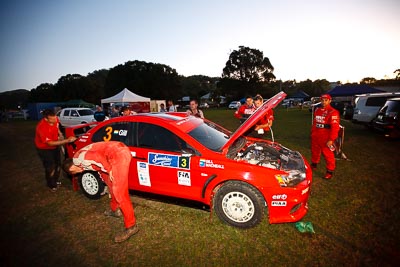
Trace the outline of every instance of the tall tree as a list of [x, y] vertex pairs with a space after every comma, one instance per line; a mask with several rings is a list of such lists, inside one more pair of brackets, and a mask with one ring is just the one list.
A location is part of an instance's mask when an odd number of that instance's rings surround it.
[[54, 85], [50, 83], [42, 83], [34, 89], [33, 89], [30, 91], [29, 102], [53, 102], [54, 100], [55, 94], [54, 89]]
[[396, 74], [396, 79], [395, 77], [396, 80], [400, 79], [400, 69], [398, 69], [393, 72]]
[[239, 50], [234, 50], [230, 55], [222, 74], [222, 78], [231, 78], [236, 79], [241, 81], [250, 82], [271, 81], [275, 79], [275, 77], [273, 74], [274, 68], [270, 62], [269, 58], [263, 56], [263, 52], [259, 50], [243, 46], [239, 46]]
[[231, 96], [235, 98], [241, 97], [258, 93], [266, 88], [262, 83], [268, 83], [275, 80], [275, 77], [273, 73], [274, 69], [269, 59], [262, 54], [264, 53], [259, 50], [243, 46], [239, 46], [239, 50], [234, 50], [230, 55], [225, 67], [223, 69], [222, 78], [219, 84], [219, 87], [226, 96]]
[[108, 74], [105, 86], [105, 93], [109, 96], [117, 93], [124, 88], [127, 88], [137, 94], [152, 98], [153, 99], [178, 99], [181, 95], [182, 87], [176, 70], [166, 65], [146, 62], [134, 60], [136, 61], [129, 61], [122, 65], [121, 64], [111, 69]]
[[365, 77], [367, 78], [363, 78], [360, 83], [361, 84], [374, 84], [376, 81], [376, 79], [372, 77]]

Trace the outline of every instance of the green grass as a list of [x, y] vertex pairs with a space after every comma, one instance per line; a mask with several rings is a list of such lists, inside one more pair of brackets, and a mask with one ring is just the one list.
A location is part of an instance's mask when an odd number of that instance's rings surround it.
[[[294, 224], [283, 224], [269, 225], [266, 218], [258, 227], [246, 230], [237, 229], [224, 224], [212, 213], [198, 205], [191, 205], [179, 200], [156, 198], [143, 195], [131, 195], [140, 231], [136, 236], [121, 244], [113, 244], [113, 236], [123, 229], [123, 220], [103, 217], [102, 212], [109, 206], [107, 197], [97, 201], [90, 201], [79, 192], [74, 192], [68, 179], [64, 177], [62, 181], [64, 185], [57, 193], [49, 193], [44, 184], [43, 169], [34, 148], [33, 139], [36, 122], [18, 121], [0, 124], [0, 165], [2, 172], [0, 187], [0, 228], [1, 240], [0, 264], [6, 266], [283, 266], [392, 266], [400, 260], [400, 233], [398, 229], [399, 217], [400, 168], [399, 141], [388, 140], [357, 125], [345, 121], [341, 122], [346, 128], [345, 135], [344, 152], [351, 161], [339, 160], [333, 181], [326, 181], [320, 178], [324, 173], [324, 162], [314, 173], [308, 213], [302, 220], [312, 222], [316, 234], [302, 234], [295, 229]], [[309, 137], [311, 120], [310, 113], [305, 110], [292, 110], [276, 109], [274, 127], [275, 140], [290, 148], [300, 151], [306, 158], [310, 158], [310, 142]], [[231, 130], [236, 129], [239, 124], [232, 110], [212, 109], [205, 111], [205, 116]]]

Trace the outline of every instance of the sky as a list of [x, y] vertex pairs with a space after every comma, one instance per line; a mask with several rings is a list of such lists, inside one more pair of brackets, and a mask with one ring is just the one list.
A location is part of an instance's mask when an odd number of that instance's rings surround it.
[[85, 76], [95, 70], [108, 69], [131, 60], [137, 60], [168, 65], [184, 76], [201, 75], [219, 78], [231, 52], [244, 46], [260, 50], [271, 62], [277, 79], [298, 81], [324, 79], [333, 82], [357, 82], [366, 77], [381, 79], [394, 77], [394, 71], [400, 68], [400, 1], [396, 0], [205, 0], [142, 0], [2, 0], [0, 4], [0, 92], [18, 89], [32, 89], [43, 83], [56, 83], [60, 77], [69, 74], [80, 74]]

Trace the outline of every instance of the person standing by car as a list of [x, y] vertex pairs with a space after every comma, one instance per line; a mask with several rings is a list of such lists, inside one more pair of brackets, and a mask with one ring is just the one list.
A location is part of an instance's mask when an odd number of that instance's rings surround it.
[[104, 215], [108, 216], [119, 217], [123, 216], [125, 228], [123, 232], [116, 235], [114, 241], [118, 243], [122, 242], [128, 239], [139, 231], [136, 222], [133, 206], [129, 197], [128, 184], [129, 169], [130, 163], [132, 157], [129, 148], [123, 143], [115, 141], [110, 141], [106, 142], [101, 142], [93, 143], [81, 149], [75, 153], [72, 159], [70, 158], [64, 161], [63, 168], [65, 171], [73, 175], [87, 170], [92, 171], [97, 171], [108, 187], [111, 196], [110, 209], [105, 211]]
[[253, 98], [250, 96], [248, 96], [247, 95], [245, 104], [241, 105], [238, 110], [234, 113], [234, 116], [239, 119], [241, 124], [254, 112], [256, 108], [255, 107], [253, 103]]
[[52, 192], [56, 192], [59, 184], [59, 179], [61, 168], [61, 154], [60, 147], [65, 144], [73, 142], [76, 140], [76, 137], [72, 136], [66, 139], [64, 139], [59, 129], [59, 119], [52, 110], [47, 109], [42, 112], [43, 118], [39, 122], [36, 128], [34, 141], [37, 149], [38, 154], [41, 160], [45, 170], [45, 176], [48, 186]]
[[198, 109], [198, 101], [196, 100], [191, 100], [189, 104], [189, 108], [186, 112], [188, 116], [189, 115], [204, 119], [204, 115], [202, 111], [203, 110]]
[[164, 103], [161, 103], [160, 106], [160, 112], [167, 112], [167, 109], [166, 111]]
[[111, 110], [111, 118], [118, 117], [120, 116], [120, 112], [119, 108], [115, 105], [114, 105]]
[[177, 112], [177, 110], [172, 100], [168, 100], [167, 103], [167, 111], [170, 112]]
[[96, 106], [96, 111], [94, 113], [94, 117], [97, 122], [100, 122], [105, 120], [106, 119], [106, 115], [101, 106]]
[[134, 111], [132, 111], [132, 109], [128, 106], [124, 106], [121, 110], [122, 115], [120, 116], [126, 116], [135, 115], [138, 114]]
[[324, 157], [326, 162], [326, 173], [324, 177], [326, 179], [331, 179], [336, 166], [334, 151], [335, 150], [334, 143], [335, 139], [337, 139], [340, 128], [340, 117], [339, 112], [330, 105], [332, 99], [329, 94], [323, 94], [321, 97], [321, 106], [316, 109], [313, 116], [313, 122], [311, 132], [311, 154], [312, 152], [311, 161], [311, 167], [315, 169], [320, 160], [321, 152]]

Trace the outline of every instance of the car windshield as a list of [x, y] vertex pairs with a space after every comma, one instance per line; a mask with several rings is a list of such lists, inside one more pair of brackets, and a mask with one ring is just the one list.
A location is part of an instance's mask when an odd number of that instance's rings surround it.
[[400, 101], [396, 101], [392, 100], [391, 101], [387, 101], [386, 106], [388, 107], [387, 112], [400, 112]]
[[195, 139], [209, 149], [218, 152], [224, 146], [229, 139], [230, 135], [230, 132], [215, 124], [209, 121], [205, 121], [196, 128], [189, 132], [189, 135]]
[[89, 116], [94, 114], [94, 112], [92, 110], [88, 109], [87, 110], [85, 109], [83, 110], [78, 110], [79, 115], [82, 116], [86, 116], [90, 115]]

